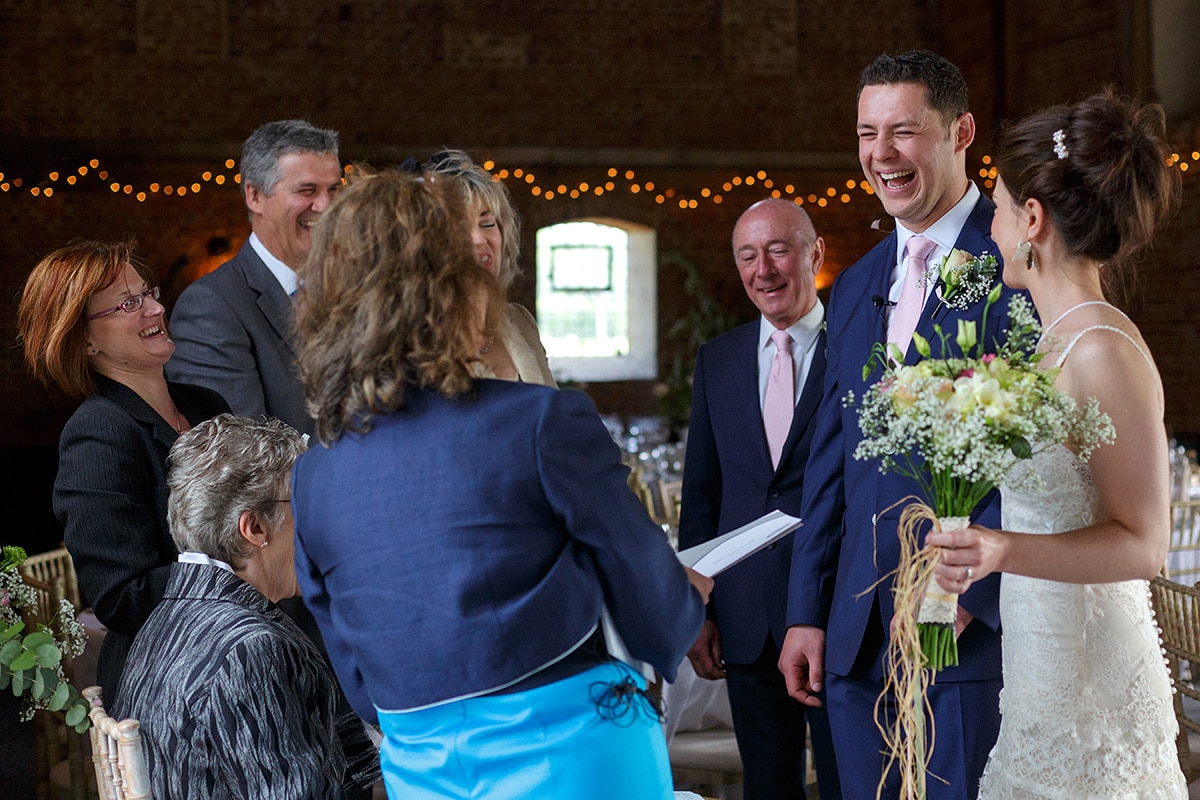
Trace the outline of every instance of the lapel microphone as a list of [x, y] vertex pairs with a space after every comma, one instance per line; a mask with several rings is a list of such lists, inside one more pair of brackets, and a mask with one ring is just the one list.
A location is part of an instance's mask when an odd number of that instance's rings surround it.
[[872, 296], [871, 301], [876, 311], [882, 319], [885, 314], [884, 308], [897, 306], [897, 302], [889, 300], [878, 294]]

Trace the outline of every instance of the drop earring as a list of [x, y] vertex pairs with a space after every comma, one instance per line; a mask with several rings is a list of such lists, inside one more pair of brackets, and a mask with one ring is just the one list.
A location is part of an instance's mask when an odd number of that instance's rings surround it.
[[1014, 258], [1018, 260], [1025, 259], [1027, 270], [1032, 270], [1036, 265], [1036, 261], [1032, 249], [1031, 242], [1027, 240], [1023, 240], [1018, 244], [1014, 253]]

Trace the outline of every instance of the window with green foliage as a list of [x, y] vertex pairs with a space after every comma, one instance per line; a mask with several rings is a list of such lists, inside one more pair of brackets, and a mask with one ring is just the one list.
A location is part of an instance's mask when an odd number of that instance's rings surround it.
[[559, 380], [598, 381], [656, 378], [656, 294], [655, 235], [652, 229], [623, 221], [604, 219], [584, 219], [544, 227], [537, 232], [537, 314], [539, 330], [555, 375]]

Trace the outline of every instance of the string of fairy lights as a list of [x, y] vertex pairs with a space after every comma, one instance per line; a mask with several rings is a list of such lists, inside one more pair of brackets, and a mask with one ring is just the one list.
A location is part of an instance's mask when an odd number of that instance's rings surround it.
[[[856, 177], [815, 190], [799, 188], [792, 182], [777, 181], [764, 169], [743, 174], [735, 173], [722, 182], [689, 191], [678, 190], [628, 168], [610, 167], [594, 180], [571, 183], [541, 181], [532, 169], [525, 167], [507, 167], [488, 159], [482, 165], [496, 179], [507, 183], [511, 191], [526, 190], [532, 197], [546, 201], [570, 201], [617, 192], [641, 196], [659, 205], [672, 206], [684, 211], [697, 209], [704, 204], [720, 205], [728, 195], [743, 188], [756, 187], [768, 191], [772, 197], [789, 199], [797, 204], [824, 208], [838, 204], [846, 205], [865, 195], [874, 195], [873, 189], [867, 181]], [[215, 187], [225, 187], [242, 182], [234, 158], [225, 159], [221, 167], [202, 170], [189, 181], [150, 181], [142, 185], [120, 180], [93, 157], [73, 170], [52, 170], [43, 178], [29, 185], [19, 177], [8, 178], [0, 171], [0, 194], [49, 199], [64, 191], [81, 187], [85, 181], [100, 182], [114, 194], [141, 203], [158, 196], [182, 198]], [[1185, 174], [1191, 169], [1200, 170], [1200, 150], [1188, 154], [1172, 153], [1167, 159], [1167, 165]], [[977, 173], [985, 188], [993, 188], [997, 172], [990, 155], [982, 155]]]

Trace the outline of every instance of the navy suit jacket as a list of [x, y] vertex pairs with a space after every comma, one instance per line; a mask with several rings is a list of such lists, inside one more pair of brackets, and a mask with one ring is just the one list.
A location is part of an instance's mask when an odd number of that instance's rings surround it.
[[433, 390], [407, 389], [404, 409], [376, 417], [368, 434], [346, 434], [328, 447], [314, 447], [298, 459], [293, 475], [297, 573], [304, 600], [317, 620], [339, 678], [356, 711], [368, 722], [376, 720], [375, 708], [401, 711], [495, 690], [520, 680], [575, 648], [596, 629], [604, 603], [633, 657], [649, 662], [669, 681], [701, 629], [704, 608], [662, 533], [627, 486], [628, 469], [586, 394], [500, 380], [479, 380], [474, 393], [449, 400]]
[[[896, 533], [902, 503], [886, 509], [909, 495], [921, 496], [916, 482], [892, 472], [881, 474], [877, 460], [857, 461], [852, 455], [861, 438], [857, 408], [844, 406], [843, 399], [850, 390], [858, 397], [880, 376], [877, 369], [863, 381], [862, 370], [875, 343], [886, 340], [886, 321], [871, 299], [877, 295], [886, 297], [896, 257], [896, 238], [893, 233], [836, 278], [827, 313], [828, 344], [824, 394], [818, 414], [802, 504], [806, 531], [793, 552], [787, 624], [808, 624], [826, 630], [825, 670], [847, 676], [861, 648], [872, 606], [877, 602], [886, 636], [893, 615], [892, 582], [889, 578], [871, 588], [898, 565], [899, 551]], [[1001, 676], [998, 594], [998, 573], [973, 584], [958, 602], [976, 618], [958, 639], [960, 666], [939, 673], [938, 681], [995, 679]], [[944, 306], [932, 292], [915, 330], [929, 340], [938, 358], [940, 345], [932, 327], [937, 323], [953, 337], [958, 318], [980, 320], [985, 302], [981, 300], [962, 312]], [[955, 246], [976, 255], [987, 252], [999, 255], [989, 232], [995, 206], [982, 196], [969, 216]], [[989, 313], [984, 335], [991, 350], [1007, 329], [1007, 306], [1012, 293], [1008, 289]], [[971, 517], [989, 527], [1000, 527], [999, 494], [993, 491]], [[915, 363], [919, 357], [910, 343], [905, 363]]]
[[[709, 341], [698, 350], [693, 381], [693, 402], [683, 481], [679, 542], [681, 548], [691, 547], [735, 529], [777, 508], [799, 517], [804, 476], [825, 369], [825, 331], [819, 332], [806, 382], [800, 394], [778, 468], [772, 468], [759, 401], [758, 355], [759, 319]], [[732, 663], [752, 663], [760, 654], [769, 631], [780, 646], [786, 631], [785, 619], [787, 588], [794, 538], [807, 536], [807, 526], [760, 552], [718, 576], [710, 604], [720, 632], [723, 658]]]
[[234, 257], [213, 272], [194, 281], [179, 297], [172, 311], [169, 328], [177, 349], [165, 369], [169, 379], [208, 387], [223, 395], [235, 413], [253, 418], [266, 414], [280, 419], [303, 433], [314, 433], [314, 424], [305, 410], [304, 397], [295, 363], [292, 301], [248, 241]]

